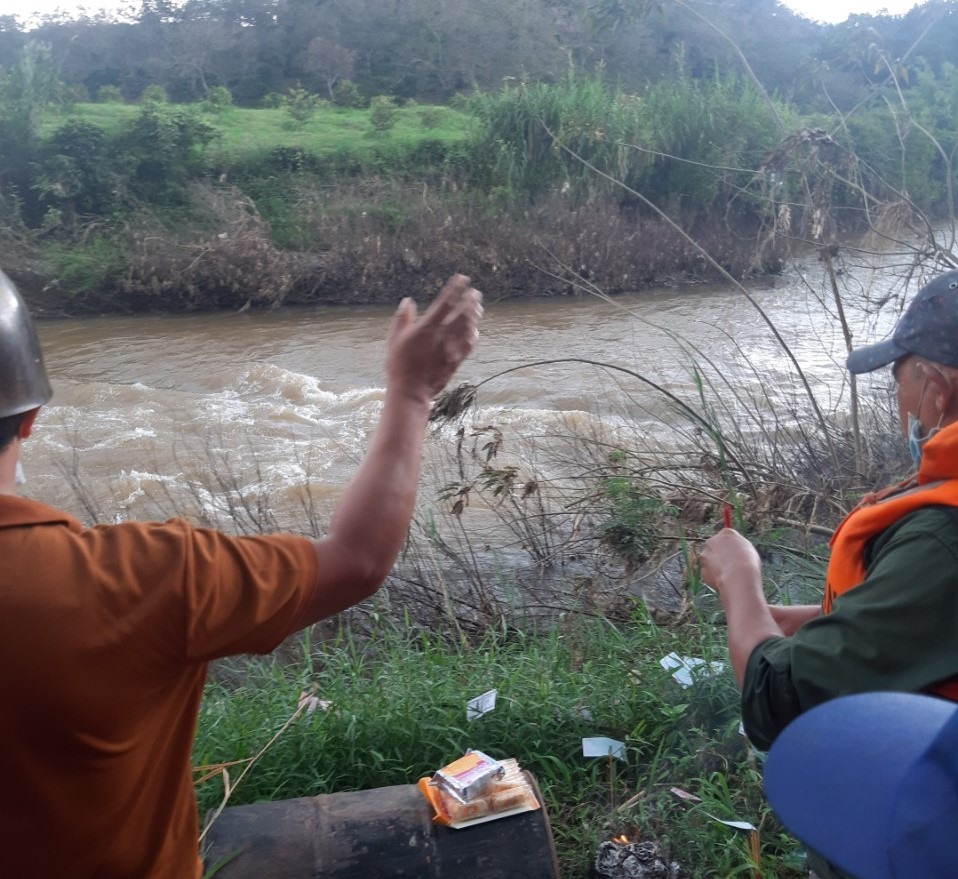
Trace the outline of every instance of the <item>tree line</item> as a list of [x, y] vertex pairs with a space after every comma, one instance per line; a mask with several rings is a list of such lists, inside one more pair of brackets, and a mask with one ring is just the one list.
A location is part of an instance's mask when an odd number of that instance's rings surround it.
[[[719, 268], [739, 276], [781, 266], [782, 234], [827, 245], [843, 233], [867, 227], [890, 204], [897, 215], [953, 216], [958, 120], [958, 70], [940, 46], [956, 24], [955, 1], [937, 2], [900, 18], [858, 18], [831, 29], [795, 17], [771, 0], [671, 0], [670, 4], [628, 0], [521, 0], [495, 14], [499, 0], [397, 0], [390, 4], [332, 0], [191, 0], [180, 7], [149, 0], [133, 21], [52, 21], [27, 32], [7, 18], [0, 29], [0, 241], [8, 271], [28, 291], [91, 308], [239, 307], [250, 302], [373, 300], [390, 296], [398, 278], [415, 283], [447, 275], [463, 257], [449, 252], [448, 241], [470, 241], [471, 261], [485, 268], [503, 295], [541, 286], [543, 258], [553, 265], [549, 290], [567, 292], [585, 279], [615, 293]], [[223, 144], [255, 127], [256, 141], [235, 152]], [[711, 266], [678, 231], [679, 227], [718, 257]], [[345, 137], [322, 142], [332, 123], [344, 124]], [[637, 236], [656, 247], [634, 248]]]
[[349, 80], [367, 97], [382, 94], [425, 102], [444, 102], [463, 91], [496, 89], [508, 81], [557, 82], [569, 69], [590, 70], [601, 64], [608, 79], [636, 92], [672, 75], [677, 61], [695, 79], [738, 65], [744, 56], [767, 89], [807, 110], [851, 107], [884, 72], [875, 63], [880, 54], [906, 66], [925, 65], [937, 72], [953, 58], [958, 29], [958, 5], [952, 0], [934, 0], [900, 17], [857, 15], [843, 25], [829, 26], [807, 21], [775, 0], [186, 0], [144, 0], [129, 21], [86, 15], [71, 19], [50, 17], [27, 31], [13, 15], [0, 16], [0, 68], [8, 68], [29, 40], [49, 44], [61, 78], [92, 98], [104, 87], [117, 88], [127, 100], [136, 99], [148, 85], [160, 85], [176, 102], [200, 101], [212, 87], [228, 88], [239, 105], [256, 106], [264, 97], [298, 87], [332, 99], [336, 84]]

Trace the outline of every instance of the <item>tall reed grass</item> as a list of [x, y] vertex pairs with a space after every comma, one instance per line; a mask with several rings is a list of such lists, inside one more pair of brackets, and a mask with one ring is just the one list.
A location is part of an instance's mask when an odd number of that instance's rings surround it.
[[[511, 84], [498, 93], [475, 95], [469, 105], [481, 124], [470, 145], [476, 182], [486, 190], [499, 185], [518, 197], [532, 197], [551, 190], [570, 190], [581, 201], [598, 192], [619, 191], [615, 184], [597, 177], [594, 170], [643, 193], [664, 207], [707, 213], [719, 197], [733, 198], [745, 188], [759, 166], [764, 153], [777, 142], [780, 125], [766, 99], [750, 82], [717, 73], [709, 80], [695, 80], [682, 72], [653, 86], [639, 96], [609, 86], [599, 74], [588, 76], [571, 72], [561, 84]], [[781, 117], [792, 118], [787, 106], [778, 107]]]

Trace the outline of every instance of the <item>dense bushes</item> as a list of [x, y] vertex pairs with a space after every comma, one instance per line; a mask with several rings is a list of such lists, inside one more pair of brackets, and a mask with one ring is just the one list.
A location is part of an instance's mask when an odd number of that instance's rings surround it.
[[[717, 74], [707, 81], [678, 74], [634, 96], [611, 86], [599, 75], [569, 75], [558, 84], [510, 85], [494, 94], [478, 94], [463, 102], [471, 117], [454, 108], [398, 107], [389, 96], [376, 97], [367, 111], [334, 107], [301, 87], [278, 99], [286, 111], [231, 108], [229, 90], [213, 87], [202, 105], [79, 106], [56, 125], [48, 79], [30, 68], [0, 82], [10, 99], [0, 110], [0, 142], [6, 162], [0, 181], [0, 207], [15, 214], [51, 251], [50, 272], [72, 240], [82, 242], [76, 259], [54, 277], [74, 277], [88, 267], [90, 278], [72, 287], [92, 290], [116, 277], [116, 253], [129, 253], [130, 230], [148, 213], [185, 248], [197, 244], [218, 255], [204, 265], [226, 267], [226, 248], [208, 246], [211, 229], [198, 219], [197, 185], [217, 182], [235, 187], [257, 215], [256, 239], [265, 239], [262, 264], [272, 264], [283, 249], [323, 255], [323, 281], [294, 279], [266, 300], [349, 295], [376, 300], [370, 281], [377, 271], [407, 274], [451, 270], [436, 234], [477, 237], [476, 260], [511, 291], [539, 287], [544, 275], [535, 267], [548, 253], [552, 291], [567, 290], [570, 269], [611, 291], [641, 287], [702, 270], [707, 259], [676, 231], [660, 253], [624, 261], [620, 254], [656, 206], [681, 224], [722, 267], [739, 275], [780, 265], [780, 243], [761, 229], [798, 230], [805, 217], [845, 208], [851, 223], [862, 223], [877, 202], [909, 197], [920, 209], [948, 207], [957, 127], [949, 111], [958, 105], [958, 72], [946, 65], [937, 77], [925, 71], [909, 94], [908, 113], [888, 113], [889, 93], [840, 120], [798, 118], [792, 107], [771, 100], [749, 81]], [[221, 285], [208, 273], [184, 282], [191, 292], [179, 302], [194, 308], [229, 301], [247, 288], [225, 276]], [[101, 272], [81, 257], [89, 248], [88, 227], [115, 241]], [[178, 284], [178, 262], [157, 273], [162, 255], [151, 252], [147, 261], [162, 286]], [[358, 192], [357, 180], [370, 181], [370, 200], [329, 204], [330, 193]], [[377, 196], [392, 185], [403, 197], [383, 203]], [[456, 219], [464, 209], [472, 219], [463, 225]]]
[[49, 225], [50, 211], [61, 212], [65, 217], [92, 216], [108, 217], [130, 205], [130, 200], [164, 204], [181, 203], [185, 184], [203, 169], [203, 149], [214, 137], [214, 129], [192, 112], [148, 104], [117, 135], [111, 136], [102, 128], [87, 122], [72, 120], [57, 128], [43, 144], [31, 166], [31, 197], [37, 201]]

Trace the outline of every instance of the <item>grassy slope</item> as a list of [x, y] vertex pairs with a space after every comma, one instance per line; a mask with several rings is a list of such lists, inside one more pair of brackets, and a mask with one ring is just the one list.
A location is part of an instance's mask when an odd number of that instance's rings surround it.
[[[398, 109], [395, 126], [386, 132], [376, 132], [370, 122], [368, 110], [321, 108], [302, 128], [290, 128], [288, 113], [279, 109], [253, 109], [233, 107], [217, 112], [202, 113], [203, 118], [219, 131], [220, 137], [210, 148], [209, 155], [220, 167], [253, 160], [277, 147], [297, 147], [319, 156], [348, 153], [363, 161], [385, 146], [403, 151], [429, 139], [450, 146], [461, 142], [469, 135], [473, 122], [471, 117], [455, 109], [444, 107], [411, 106]], [[69, 111], [49, 115], [42, 129], [47, 134], [68, 119], [76, 119], [97, 125], [110, 133], [116, 133], [141, 110], [136, 104], [76, 104]], [[423, 113], [430, 113], [438, 123], [431, 128], [423, 124]], [[193, 109], [188, 106], [175, 109]]]
[[[708, 817], [750, 821], [761, 829], [763, 879], [799, 877], [797, 844], [782, 832], [763, 801], [757, 759], [738, 732], [738, 696], [729, 672], [683, 691], [658, 664], [671, 650], [719, 661], [725, 658], [723, 631], [704, 619], [672, 629], [655, 625], [641, 607], [627, 624], [583, 622], [543, 636], [491, 634], [473, 649], [443, 645], [435, 636], [417, 637], [386, 623], [375, 639], [359, 645], [348, 639], [316, 651], [298, 667], [267, 660], [238, 673], [242, 683], [208, 685], [194, 753], [196, 765], [244, 759], [258, 752], [294, 712], [301, 689], [313, 685], [317, 697], [331, 701], [331, 709], [297, 717], [269, 749], [234, 793], [231, 804], [412, 783], [473, 747], [497, 757], [513, 757], [535, 774], [547, 802], [563, 877], [573, 879], [588, 875], [598, 842], [619, 834], [658, 842], [661, 852], [681, 863], [687, 877], [753, 876], [748, 834], [728, 828]], [[582, 758], [581, 737], [605, 735], [626, 742], [629, 762]], [[496, 711], [471, 723], [465, 721], [465, 701], [493, 687], [499, 691]], [[219, 782], [211, 779], [198, 788], [202, 811], [215, 807], [223, 793]], [[675, 786], [699, 795], [702, 804], [687, 804], [670, 791]], [[235, 781], [242, 767], [232, 766], [229, 775]]]

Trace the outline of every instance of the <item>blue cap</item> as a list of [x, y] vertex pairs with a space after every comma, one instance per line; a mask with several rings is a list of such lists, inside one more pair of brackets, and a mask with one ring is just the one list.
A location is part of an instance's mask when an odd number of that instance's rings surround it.
[[845, 363], [849, 371], [856, 374], [871, 372], [910, 354], [918, 355], [947, 366], [958, 367], [958, 269], [936, 277], [918, 292], [901, 317], [891, 337], [881, 342], [852, 350]]
[[940, 699], [907, 693], [863, 693], [831, 700], [802, 714], [779, 735], [768, 754], [764, 780], [767, 799], [783, 823], [799, 840], [842, 870], [860, 879], [953, 879], [958, 876], [958, 706]]

